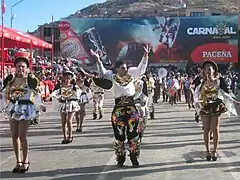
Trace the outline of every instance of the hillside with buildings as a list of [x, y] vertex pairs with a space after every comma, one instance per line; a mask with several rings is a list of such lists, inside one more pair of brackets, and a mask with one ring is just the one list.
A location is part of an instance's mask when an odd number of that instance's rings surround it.
[[179, 15], [183, 15], [181, 12], [188, 8], [203, 8], [207, 10], [209, 8], [213, 9], [218, 10], [227, 14], [239, 14], [240, 1], [238, 0], [184, 0], [127, 0], [108, 0], [108, 1], [91, 5], [78, 11], [72, 16], [87, 17], [118, 17], [145, 16], [160, 15], [164, 15], [169, 12], [175, 11], [179, 11]]
[[[89, 18], [113, 18], [136, 17], [162, 16], [209, 16], [222, 15], [237, 14], [239, 13], [240, 1], [238, 0], [107, 0], [106, 2], [93, 4], [74, 13], [68, 16], [70, 17]], [[60, 31], [58, 25], [60, 21], [55, 21], [53, 25], [51, 24], [45, 24], [41, 26], [36, 30], [32, 33], [35, 35], [46, 41], [51, 43], [52, 28], [54, 28], [54, 51], [55, 55], [60, 55]]]

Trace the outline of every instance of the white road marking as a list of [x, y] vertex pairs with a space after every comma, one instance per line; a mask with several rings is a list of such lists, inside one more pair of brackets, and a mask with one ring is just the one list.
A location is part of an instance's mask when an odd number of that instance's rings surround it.
[[96, 180], [106, 180], [110, 171], [109, 170], [111, 169], [111, 165], [117, 164], [115, 163], [116, 157], [114, 154], [106, 164], [103, 170], [101, 171], [103, 172], [100, 172]]
[[[99, 173], [99, 175], [96, 180], [106, 180], [109, 174], [115, 172], [113, 171], [118, 172], [125, 171], [127, 170], [116, 169], [118, 170], [110, 171], [111, 167], [109, 166], [117, 164], [116, 163], [116, 157], [114, 154], [106, 164], [104, 170], [103, 168], [102, 172]], [[169, 171], [167, 171], [166, 174], [166, 180], [171, 180], [172, 178], [172, 173]], [[149, 119], [147, 121], [147, 125], [152, 124], [150, 123], [154, 122], [153, 120]], [[139, 168], [136, 168], [139, 170], [141, 168], [141, 164]], [[126, 148], [124, 149], [127, 150], [128, 146], [127, 147], [125, 143]], [[129, 172], [132, 169], [128, 169]], [[152, 166], [151, 169], [154, 169]], [[146, 169], [148, 168], [143, 168]]]

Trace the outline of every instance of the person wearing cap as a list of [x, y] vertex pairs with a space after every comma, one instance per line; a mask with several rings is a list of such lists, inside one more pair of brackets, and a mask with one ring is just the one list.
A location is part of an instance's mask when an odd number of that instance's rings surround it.
[[120, 60], [115, 62], [115, 66], [116, 74], [109, 70], [106, 70], [101, 60], [100, 59], [99, 54], [91, 50], [92, 55], [96, 58], [97, 64], [98, 69], [102, 77], [107, 79], [111, 81], [113, 85], [111, 90], [115, 99], [115, 104], [114, 108], [112, 112], [111, 120], [114, 133], [116, 141], [114, 146], [118, 164], [117, 162], [118, 167], [122, 167], [126, 159], [126, 156], [124, 144], [126, 138], [125, 134], [127, 134], [127, 137], [130, 148], [130, 159], [134, 168], [139, 166], [138, 158], [140, 154], [140, 141], [138, 131], [138, 127], [139, 121], [138, 112], [135, 105], [134, 98], [135, 92], [136, 94], [134, 83], [137, 80], [141, 78], [142, 74], [144, 74], [148, 65], [148, 55], [151, 49], [147, 46], [143, 47], [144, 53], [143, 57], [141, 61], [137, 67], [127, 68], [127, 64], [123, 61]]
[[[194, 78], [192, 82], [192, 96], [195, 96], [194, 95], [194, 93], [198, 85], [200, 84], [203, 77], [203, 72], [201, 67], [197, 67], [197, 73], [196, 75], [192, 75]], [[194, 113], [195, 121], [198, 123], [200, 123], [200, 116], [196, 110], [194, 106], [194, 102], [193, 103], [193, 107], [195, 110], [195, 115]], [[210, 129], [210, 140], [213, 140], [213, 133]], [[204, 129], [203, 124], [201, 127], [204, 132]], [[194, 98], [194, 97], [191, 97], [193, 98]], [[194, 101], [194, 99], [192, 100]]]
[[[220, 115], [228, 111], [229, 115], [238, 115], [234, 106], [234, 103], [239, 103], [230, 96], [227, 86], [223, 78], [218, 75], [218, 67], [216, 63], [212, 61], [205, 61], [203, 64], [203, 77], [196, 86], [194, 94], [194, 99], [195, 107], [197, 112], [201, 117], [203, 123], [204, 137], [204, 141], [206, 149], [206, 157], [207, 161], [212, 161], [210, 160], [217, 161], [217, 152], [219, 140], [219, 133]], [[210, 132], [214, 133], [213, 134], [213, 142], [214, 146], [212, 152], [210, 152]]]
[[72, 142], [73, 141], [72, 126], [72, 121], [75, 114], [77, 112], [81, 109], [78, 103], [81, 93], [81, 89], [73, 83], [74, 74], [70, 71], [65, 71], [63, 74], [63, 80], [60, 84], [56, 85], [56, 88], [51, 95], [52, 97], [53, 103], [53, 107], [54, 107], [60, 112], [62, 123], [62, 130], [64, 139], [62, 140], [62, 144], [68, 144]]
[[[37, 109], [41, 106], [44, 111], [46, 110], [44, 105], [42, 103], [41, 96], [38, 90], [38, 81], [36, 77], [29, 72], [29, 54], [25, 52], [17, 52], [15, 55], [14, 66], [16, 70], [15, 74], [11, 74], [6, 77], [3, 82], [2, 95], [3, 100], [6, 104], [5, 109], [5, 116], [9, 119], [11, 135], [17, 163], [15, 167], [12, 172], [15, 173], [24, 173], [28, 170], [30, 165], [29, 161], [28, 150], [28, 145], [27, 134], [29, 126], [31, 120], [37, 117]], [[20, 146], [22, 147], [22, 159], [21, 155]]]

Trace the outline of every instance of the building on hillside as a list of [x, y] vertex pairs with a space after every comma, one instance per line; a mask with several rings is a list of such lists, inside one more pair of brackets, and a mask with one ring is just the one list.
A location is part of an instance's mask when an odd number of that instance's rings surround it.
[[[60, 31], [58, 26], [59, 22], [58, 20], [57, 22], [41, 25], [39, 25], [37, 30], [35, 30], [32, 34], [38, 37], [51, 44], [52, 44], [52, 35], [53, 35], [53, 39], [54, 45], [53, 43], [54, 56], [61, 56], [60, 47]], [[50, 52], [46, 51], [48, 52], [45, 52], [45, 56], [50, 56]], [[52, 33], [53, 30], [53, 34]]]

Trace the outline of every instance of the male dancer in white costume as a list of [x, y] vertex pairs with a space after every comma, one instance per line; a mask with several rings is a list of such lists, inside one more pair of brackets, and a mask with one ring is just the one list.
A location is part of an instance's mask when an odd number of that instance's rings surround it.
[[117, 157], [117, 162], [118, 167], [122, 167], [126, 159], [126, 155], [125, 151], [124, 142], [126, 139], [126, 134], [129, 143], [130, 149], [130, 159], [134, 168], [139, 166], [138, 158], [140, 154], [140, 141], [138, 132], [139, 116], [137, 109], [135, 105], [134, 98], [135, 92], [136, 94], [134, 83], [136, 80], [140, 79], [141, 75], [145, 73], [148, 63], [148, 56], [150, 49], [148, 46], [143, 48], [145, 52], [141, 61], [137, 67], [128, 69], [126, 63], [122, 61], [116, 61], [115, 68], [117, 73], [115, 74], [111, 71], [107, 71], [99, 57], [98, 53], [91, 51], [92, 55], [96, 58], [98, 68], [101, 73], [102, 77], [109, 80], [113, 83], [112, 92], [115, 99], [115, 106], [112, 112], [112, 117], [111, 117], [113, 129], [116, 141], [115, 144], [115, 153]]

